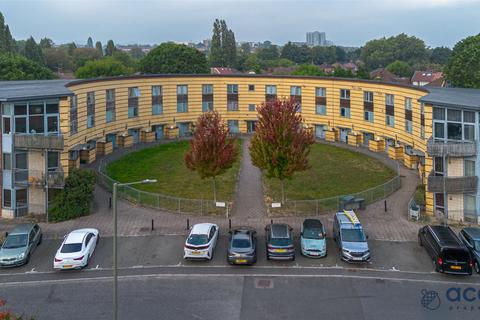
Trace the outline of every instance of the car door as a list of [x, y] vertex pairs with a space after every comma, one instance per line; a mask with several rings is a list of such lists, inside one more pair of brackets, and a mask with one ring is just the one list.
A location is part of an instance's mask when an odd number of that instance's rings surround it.
[[428, 253], [432, 259], [436, 259], [437, 254], [435, 249], [435, 245], [434, 241], [435, 241], [431, 232], [428, 228], [425, 228], [424, 230], [425, 242], [424, 242]]
[[92, 243], [95, 241], [92, 241], [93, 235], [92, 233], [88, 233], [86, 237], [85, 238], [85, 254], [87, 254], [89, 259], [93, 251], [93, 247]]
[[35, 250], [37, 242], [36, 241], [36, 233], [34, 229], [32, 228], [29, 234], [29, 251], [31, 254]]
[[209, 233], [209, 250], [212, 254], [216, 243], [215, 234], [215, 226], [211, 226]]

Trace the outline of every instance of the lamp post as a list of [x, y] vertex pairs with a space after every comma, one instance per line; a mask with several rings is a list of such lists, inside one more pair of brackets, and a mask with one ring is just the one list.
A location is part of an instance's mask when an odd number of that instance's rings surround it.
[[118, 319], [118, 304], [117, 283], [118, 279], [117, 264], [117, 188], [120, 186], [129, 186], [139, 184], [144, 184], [155, 183], [158, 181], [155, 179], [146, 179], [141, 181], [126, 183], [118, 183], [116, 181], [113, 185], [112, 205], [113, 217], [113, 319], [116, 320]]

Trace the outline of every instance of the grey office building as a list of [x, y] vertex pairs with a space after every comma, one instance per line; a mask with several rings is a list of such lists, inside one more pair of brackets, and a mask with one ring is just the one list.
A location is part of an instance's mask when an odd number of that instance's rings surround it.
[[325, 32], [313, 31], [315, 32], [308, 32], [306, 33], [306, 37], [307, 45], [310, 46], [325, 46], [327, 41], [326, 40], [326, 36]]

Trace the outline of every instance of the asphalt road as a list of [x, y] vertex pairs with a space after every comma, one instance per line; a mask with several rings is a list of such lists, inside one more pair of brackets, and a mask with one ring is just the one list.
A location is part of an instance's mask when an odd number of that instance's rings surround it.
[[[414, 242], [369, 241], [373, 257], [372, 264], [351, 265], [341, 262], [332, 240], [328, 242], [328, 257], [321, 259], [308, 259], [300, 256], [293, 262], [266, 261], [263, 239], [259, 239], [259, 261], [254, 267], [228, 266], [225, 260], [227, 238], [221, 238], [212, 262], [182, 261], [183, 236], [119, 237], [119, 254], [120, 276], [119, 281], [120, 319], [314, 319], [328, 317], [339, 319], [476, 319], [480, 316], [480, 276], [465, 277], [451, 276], [435, 273], [428, 255]], [[53, 272], [52, 260], [61, 240], [45, 240], [33, 255], [29, 265], [20, 268], [0, 270], [0, 298], [6, 299], [10, 308], [17, 312], [35, 315], [37, 319], [111, 319], [112, 294], [111, 267], [111, 238], [102, 238], [89, 266], [85, 270]], [[426, 291], [436, 291], [440, 302], [424, 303], [430, 310], [422, 305], [421, 300]], [[459, 288], [460, 300], [451, 301], [447, 298], [455, 298], [457, 291], [449, 288]]]

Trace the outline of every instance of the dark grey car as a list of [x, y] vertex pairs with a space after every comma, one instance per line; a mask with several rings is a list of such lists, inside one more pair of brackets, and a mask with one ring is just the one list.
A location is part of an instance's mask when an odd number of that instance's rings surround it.
[[266, 250], [267, 260], [295, 260], [295, 250], [293, 242], [293, 228], [287, 224], [281, 223], [267, 225], [265, 229], [266, 235]]
[[238, 228], [229, 232], [230, 235], [227, 252], [227, 261], [231, 264], [236, 264], [249, 265], [254, 264], [257, 260], [257, 246], [256, 233], [254, 230], [247, 228]]
[[468, 227], [463, 229], [459, 232], [460, 239], [465, 245], [469, 251], [474, 261], [474, 268], [477, 273], [480, 273], [480, 228], [476, 227]]
[[7, 234], [5, 241], [4, 241], [0, 250], [0, 267], [11, 267], [20, 266], [28, 263], [31, 255], [33, 253], [37, 246], [41, 244], [43, 236], [40, 227], [36, 224], [18, 224], [11, 232]]

